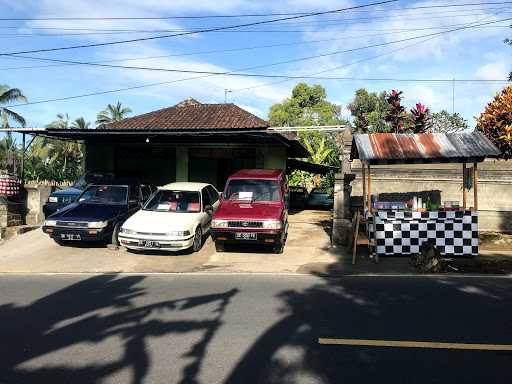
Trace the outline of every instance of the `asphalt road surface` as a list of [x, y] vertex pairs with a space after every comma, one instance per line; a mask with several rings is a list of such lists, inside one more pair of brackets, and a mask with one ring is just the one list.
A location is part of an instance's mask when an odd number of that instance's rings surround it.
[[[512, 383], [512, 278], [351, 277], [332, 279], [302, 275], [191, 275], [0, 276], [0, 383], [248, 383]], [[408, 342], [448, 342], [459, 349], [424, 348]], [[342, 341], [348, 345], [323, 345], [318, 342], [319, 338]], [[481, 350], [468, 350], [463, 347], [475, 343], [484, 344]], [[355, 344], [364, 340], [385, 345], [351, 345], [353, 339]], [[390, 347], [391, 341], [406, 341], [404, 345]]]

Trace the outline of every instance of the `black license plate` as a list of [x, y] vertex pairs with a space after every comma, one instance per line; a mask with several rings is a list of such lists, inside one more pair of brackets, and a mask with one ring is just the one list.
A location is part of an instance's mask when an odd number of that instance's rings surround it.
[[235, 233], [235, 239], [238, 240], [257, 240], [257, 233], [241, 232], [239, 233]]
[[160, 243], [156, 241], [146, 240], [139, 240], [138, 245], [143, 247], [152, 248], [158, 248], [160, 247]]
[[63, 240], [67, 240], [80, 241], [81, 239], [81, 235], [77, 234], [61, 234], [61, 239]]

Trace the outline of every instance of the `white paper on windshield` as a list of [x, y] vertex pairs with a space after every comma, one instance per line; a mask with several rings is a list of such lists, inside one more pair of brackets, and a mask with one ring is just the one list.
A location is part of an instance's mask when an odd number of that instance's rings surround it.
[[157, 209], [158, 210], [169, 210], [170, 208], [170, 204], [158, 204]]
[[251, 191], [249, 192], [239, 192], [239, 199], [251, 199], [252, 201], [253, 196], [253, 192]]

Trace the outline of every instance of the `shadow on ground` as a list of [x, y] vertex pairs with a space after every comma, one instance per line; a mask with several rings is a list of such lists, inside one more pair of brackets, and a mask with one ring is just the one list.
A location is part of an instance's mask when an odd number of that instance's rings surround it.
[[[131, 276], [99, 275], [82, 281], [47, 296], [27, 306], [18, 306], [7, 304], [0, 306], [0, 357], [1, 383], [100, 383], [111, 375], [128, 368], [132, 371], [132, 383], [142, 383], [150, 367], [150, 359], [146, 346], [147, 338], [201, 331], [203, 336], [184, 353], [190, 361], [183, 370], [182, 375], [178, 382], [195, 383], [208, 345], [221, 325], [223, 315], [232, 298], [239, 292], [235, 289], [224, 292], [161, 302], [145, 306], [135, 307], [133, 300], [147, 293], [137, 286], [145, 277]], [[19, 366], [25, 362], [80, 343], [97, 343], [111, 336], [119, 336], [124, 342], [124, 354], [120, 359], [102, 364], [85, 364], [79, 367], [63, 364], [59, 366], [35, 368], [23, 368]], [[215, 317], [209, 320], [171, 321], [161, 321], [153, 315], [159, 311], [180, 311], [216, 302]], [[100, 315], [96, 311], [107, 308], [115, 309], [114, 314]]]

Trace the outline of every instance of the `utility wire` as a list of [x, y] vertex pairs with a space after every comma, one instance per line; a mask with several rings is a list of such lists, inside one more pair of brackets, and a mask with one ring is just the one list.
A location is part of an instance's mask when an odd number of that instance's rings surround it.
[[[250, 70], [263, 68], [267, 68], [273, 66], [293, 63], [345, 53], [379, 47], [415, 40], [426, 38], [435, 37], [449, 33], [472, 28], [478, 26], [494, 24], [500, 22], [512, 20], [512, 18], [509, 18], [477, 24], [473, 23], [465, 26], [443, 31], [400, 39], [388, 42], [374, 44], [343, 50], [339, 50], [325, 53], [286, 60], [267, 64], [263, 64], [244, 68], [237, 70]], [[98, 67], [123, 69], [140, 70], [162, 72], [185, 73], [208, 73], [206, 72], [154, 67], [129, 66], [109, 64], [94, 62], [79, 61], [59, 59], [43, 58], [31, 56], [17, 55], [6, 55], [18, 57], [58, 63], [82, 65]], [[235, 71], [233, 71], [217, 74], [231, 74]]]
[[[51, 17], [29, 18], [0, 18], [0, 21], [48, 21], [71, 20], [77, 21], [80, 20], [155, 20], [178, 19], [198, 19], [221, 18], [255, 17], [293, 16], [308, 16], [312, 13], [304, 12], [296, 12], [292, 13], [278, 13], [242, 14], [220, 15], [192, 15], [188, 16], [184, 15], [176, 16], [133, 17]], [[403, 8], [392, 8], [389, 10], [398, 10], [405, 9], [409, 10], [414, 9], [423, 9], [442, 8], [461, 7], [487, 5], [496, 5], [511, 4], [512, 1], [506, 1], [504, 2], [488, 2], [470, 3], [448, 4], [431, 5]], [[335, 11], [318, 12], [314, 15], [320, 15], [328, 13], [338, 12], [344, 10], [351, 10], [361, 8], [364, 6], [358, 6]], [[375, 4], [373, 5], [380, 5], [388, 2], [384, 2]]]
[[[109, 29], [87, 28], [72, 28], [50, 27], [30, 27], [29, 30], [44, 30], [67, 31], [83, 31], [82, 35], [95, 34], [99, 32], [106, 34], [141, 33], [165, 33], [174, 32], [193, 31], [205, 27], [194, 27], [174, 29]], [[325, 20], [309, 21], [283, 22], [285, 23], [277, 22], [273, 25], [286, 26], [290, 26], [310, 24], [315, 24], [330, 25], [330, 23], [336, 23], [348, 21], [371, 20], [372, 22], [377, 19], [389, 19], [391, 16], [384, 16], [382, 17], [348, 18], [341, 18]], [[428, 17], [428, 20], [433, 19], [440, 19], [458, 17], [465, 17], [485, 15], [487, 13], [460, 13], [453, 15], [446, 15], [449, 11], [445, 11], [443, 16], [436, 13], [432, 16]], [[399, 20], [401, 17], [405, 17], [407, 21], [412, 20], [424, 20], [428, 14], [421, 14], [420, 17], [412, 17], [408, 15], [399, 16], [393, 15], [393, 19]], [[227, 31], [218, 31], [221, 32], [283, 32], [278, 30], [245, 30]], [[510, 7], [489, 9], [493, 11], [510, 10]], [[11, 27], [13, 26], [3, 27], [0, 26], [0, 29], [19, 29], [25, 27]], [[48, 33], [40, 36], [59, 36], [59, 34], [53, 33]], [[37, 36], [36, 34], [30, 33], [19, 34], [25, 36]], [[308, 32], [304, 30], [295, 30], [294, 32]], [[79, 33], [75, 33], [67, 35], [80, 35]], [[220, 28], [223, 26], [217, 26], [212, 28]], [[509, 12], [501, 12], [501, 14]], [[361, 24], [368, 24], [366, 23], [358, 23]], [[457, 10], [456, 12], [461, 12]]]
[[[252, 46], [235, 48], [188, 52], [166, 55], [148, 56], [106, 60], [87, 62], [90, 64], [99, 64], [117, 62], [133, 61], [164, 58], [190, 56], [208, 54], [234, 52], [259, 49], [300, 45], [339, 41], [351, 39], [382, 36], [406, 31], [419, 31], [435, 29], [447, 29], [461, 25], [468, 25], [466, 24], [455, 24], [450, 26], [439, 27], [403, 29], [397, 29], [382, 33], [363, 35], [345, 36], [341, 38], [322, 39], [273, 44]], [[85, 63], [35, 57], [16, 55], [14, 56], [4, 56], [5, 58], [21, 60], [54, 61], [62, 62], [60, 64], [38, 65], [28, 66], [6, 67], [0, 69], [4, 71], [9, 70], [29, 69], [81, 65], [85, 65]], [[491, 24], [487, 26], [474, 26], [474, 28], [478, 28], [491, 27]]]
[[[408, 79], [386, 78], [366, 78], [344, 77], [327, 77], [305, 76], [271, 75], [244, 73], [237, 73], [238, 70], [224, 72], [202, 71], [168, 70], [174, 72], [202, 74], [200, 76], [178, 79], [170, 81], [145, 84], [134, 86], [104, 91], [94, 92], [78, 95], [30, 102], [22, 104], [9, 105], [6, 107], [15, 107], [76, 99], [85, 97], [101, 95], [162, 85], [166, 85], [189, 80], [195, 80], [217, 75], [230, 76], [271, 78], [292, 79], [336, 80], [367, 81], [386, 81], [409, 82], [439, 82], [478, 83], [507, 83], [507, 80], [503, 79], [488, 80], [480, 79]], [[442, 34], [440, 32], [435, 34], [427, 35], [416, 37], [419, 38], [429, 36], [429, 40]], [[465, 27], [443, 32], [444, 33], [452, 32], [463, 29], [471, 28], [470, 25]], [[274, 63], [269, 65], [276, 65]]]
[[160, 39], [172, 37], [182, 36], [224, 30], [235, 29], [243, 27], [258, 25], [268, 24], [280, 21], [298, 19], [302, 18], [334, 13], [341, 12], [352, 9], [357, 9], [396, 2], [399, 0], [385, 0], [378, 2], [370, 3], [356, 6], [326, 11], [309, 13], [304, 15], [290, 16], [282, 18], [232, 25], [214, 28], [206, 28], [194, 31], [188, 31], [174, 34], [149, 37], [100, 43], [85, 44], [72, 46], [50, 48], [34, 50], [4, 53], [0, 53], [0, 56], [31, 53], [46, 52], [51, 52], [55, 51], [105, 46]]

